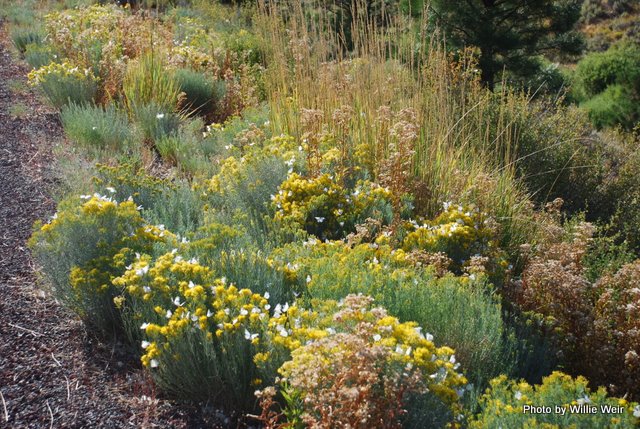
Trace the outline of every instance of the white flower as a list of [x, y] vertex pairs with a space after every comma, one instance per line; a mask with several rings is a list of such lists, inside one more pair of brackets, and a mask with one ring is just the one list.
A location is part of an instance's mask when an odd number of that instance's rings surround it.
[[244, 334], [245, 339], [249, 340], [253, 340], [258, 337], [258, 335], [257, 333], [255, 334], [250, 333], [249, 331], [245, 329]]
[[93, 126], [92, 129], [92, 130], [96, 131], [94, 130], [97, 130], [97, 127], [95, 126]]
[[141, 346], [144, 349], [148, 348], [150, 346], [150, 342], [146, 341], [142, 341]]
[[152, 359], [150, 362], [151, 369], [152, 368], [157, 368], [159, 365], [158, 361], [156, 359]]
[[158, 119], [162, 119], [166, 116], [165, 115], [164, 113], [160, 113], [156, 115], [156, 118]]
[[143, 290], [145, 293], [149, 293], [151, 292], [151, 288], [148, 286], [143, 286]]
[[591, 403], [591, 401], [589, 397], [585, 394], [584, 396], [576, 400], [579, 405], [583, 405], [587, 403]]
[[111, 193], [115, 193], [116, 192], [115, 188], [111, 187], [106, 187], [106, 190]]
[[149, 323], [143, 323], [140, 328], [142, 330], [146, 330], [146, 329], [149, 325]]
[[91, 195], [81, 195], [80, 198], [83, 199], [90, 199], [91, 197]]
[[[175, 297], [173, 300], [173, 304], [176, 306], [182, 306], [183, 304], [182, 302], [181, 304], [179, 297]], [[168, 317], [170, 317], [169, 315]]]
[[315, 217], [316, 221], [319, 223], [320, 223], [324, 222], [325, 218], [326, 217]]
[[636, 405], [633, 410], [633, 416], [637, 418], [640, 418], [640, 405]]
[[188, 288], [191, 289], [195, 287], [195, 283], [194, 285], [193, 281], [189, 281]]
[[433, 337], [434, 338], [432, 334], [428, 333], [426, 333], [425, 338], [429, 341], [433, 341]]
[[376, 342], [381, 340], [381, 338], [382, 338], [380, 334], [377, 334], [373, 335], [374, 342], [375, 340]]
[[169, 319], [171, 318], [173, 313], [169, 310], [168, 309], [165, 316], [168, 320]]
[[521, 392], [520, 391], [516, 391], [514, 396], [517, 401], [521, 400], [522, 396], [523, 396]]
[[311, 276], [309, 275], [307, 275], [306, 279], [306, 283], [310, 283], [311, 281]]
[[244, 316], [248, 315], [248, 311], [244, 308], [242, 308], [240, 312], [240, 315]]
[[143, 267], [136, 270], [136, 272], [135, 272], [138, 277], [141, 277], [145, 275], [149, 270], [149, 266], [147, 265]]
[[271, 298], [270, 297], [270, 296], [269, 292], [265, 292], [264, 294], [264, 298], [267, 299]]

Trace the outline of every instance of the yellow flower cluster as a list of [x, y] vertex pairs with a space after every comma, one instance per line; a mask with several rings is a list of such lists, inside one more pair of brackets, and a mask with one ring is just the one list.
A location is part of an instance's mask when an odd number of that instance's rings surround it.
[[62, 63], [51, 62], [50, 64], [31, 71], [28, 76], [28, 83], [33, 86], [40, 84], [51, 76], [67, 78], [72, 78], [81, 81], [96, 81], [97, 79], [93, 74], [91, 70], [87, 68], [83, 69], [66, 61]]
[[[504, 375], [490, 381], [490, 387], [480, 401], [481, 411], [470, 423], [470, 428], [503, 427], [543, 427], [547, 428], [582, 427], [633, 428], [640, 424], [640, 405], [631, 403], [624, 399], [608, 397], [605, 387], [601, 387], [596, 391], [589, 390], [587, 379], [581, 376], [575, 378], [557, 371], [542, 379], [542, 384], [533, 386], [523, 381], [510, 380]], [[558, 408], [565, 410], [559, 413]]]
[[352, 191], [344, 188], [329, 174], [323, 174], [314, 178], [306, 178], [296, 173], [292, 173], [281, 185], [277, 194], [272, 196], [272, 203], [276, 211], [276, 219], [295, 223], [303, 227], [308, 232], [322, 238], [340, 238], [343, 233], [353, 227], [357, 220], [375, 206], [387, 204], [391, 196], [389, 191], [368, 181], [359, 181]]
[[486, 215], [475, 208], [445, 203], [445, 211], [434, 219], [421, 224], [414, 221], [408, 222], [406, 226], [409, 231], [402, 243], [402, 248], [407, 251], [414, 250], [420, 250], [434, 253], [443, 252], [454, 262], [454, 268], [461, 268], [463, 264], [468, 263], [473, 255], [494, 257], [502, 266], [506, 263], [494, 240], [496, 233], [491, 226], [491, 221]]
[[140, 298], [154, 309], [153, 321], [146, 320], [140, 325], [149, 340], [142, 343], [145, 350], [142, 361], [145, 366], [156, 367], [163, 362], [169, 364], [175, 357], [172, 350], [180, 349], [182, 341], [190, 341], [186, 336], [186, 331], [200, 331], [206, 341], [217, 343], [233, 337], [243, 339], [254, 345], [258, 344], [260, 335], [268, 321], [270, 307], [266, 298], [247, 289], [239, 289], [233, 285], [227, 285], [225, 279], [215, 279], [210, 269], [201, 265], [194, 259], [184, 260], [176, 250], [161, 256], [151, 265], [151, 258], [143, 256], [130, 266], [124, 275], [114, 280], [114, 284], [125, 288], [131, 296]]

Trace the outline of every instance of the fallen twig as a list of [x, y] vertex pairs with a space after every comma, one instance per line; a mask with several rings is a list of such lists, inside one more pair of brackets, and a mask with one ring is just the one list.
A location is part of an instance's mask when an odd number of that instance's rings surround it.
[[51, 420], [50, 425], [50, 429], [54, 428], [53, 427], [54, 419], [52, 411], [48, 401], [47, 399], [46, 403], [50, 416]]
[[8, 323], [8, 325], [17, 329], [22, 330], [28, 332], [37, 337], [38, 336], [43, 336], [43, 334], [33, 330], [26, 328], [10, 323]]
[[58, 366], [62, 367], [61, 363], [56, 359], [52, 351], [51, 355], [53, 359], [56, 363]]
[[3, 408], [4, 412], [5, 421], [7, 422], [9, 421], [9, 417], [7, 408], [5, 400], [3, 395], [1, 391], [0, 392], [0, 398], [2, 401]]

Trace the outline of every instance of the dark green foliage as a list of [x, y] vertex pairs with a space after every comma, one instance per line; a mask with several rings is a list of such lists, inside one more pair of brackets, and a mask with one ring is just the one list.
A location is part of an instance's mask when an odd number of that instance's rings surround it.
[[635, 260], [635, 255], [630, 250], [626, 241], [619, 244], [616, 243], [615, 237], [600, 236], [595, 238], [589, 249], [588, 253], [584, 256], [583, 261], [585, 268], [585, 275], [589, 281], [594, 282], [604, 275], [616, 273], [622, 266]]
[[631, 130], [640, 119], [640, 47], [629, 42], [612, 46], [607, 52], [599, 53], [592, 53], [579, 62], [576, 71], [576, 82], [575, 97], [584, 102], [583, 107], [587, 110], [592, 121], [598, 128], [619, 125]]
[[431, 4], [433, 22], [445, 31], [447, 42], [456, 47], [474, 46], [480, 49], [479, 65], [483, 82], [491, 89], [499, 78], [503, 69], [524, 77], [533, 75], [540, 69], [536, 56], [540, 54], [553, 54], [568, 56], [579, 54], [582, 47], [582, 41], [579, 35], [572, 30], [580, 15], [581, 1], [575, 0], [559, 2], [548, 0], [529, 1], [523, 0], [472, 0], [460, 2], [445, 0], [434, 0]]
[[225, 90], [224, 82], [211, 79], [203, 74], [189, 69], [178, 69], [175, 73], [175, 79], [177, 80], [180, 91], [184, 93], [186, 98], [183, 102], [183, 106], [189, 110], [199, 114], [206, 114], [215, 111], [220, 101], [224, 98]]
[[630, 94], [625, 86], [619, 85], [610, 85], [606, 90], [590, 99], [582, 105], [589, 112], [589, 117], [592, 122], [597, 128], [612, 127], [621, 124], [627, 128], [631, 127], [637, 122], [640, 117], [640, 106], [637, 101], [630, 97]]

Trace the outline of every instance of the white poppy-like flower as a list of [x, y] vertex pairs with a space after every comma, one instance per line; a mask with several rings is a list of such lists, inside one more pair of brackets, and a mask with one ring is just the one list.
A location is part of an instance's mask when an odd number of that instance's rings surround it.
[[156, 118], [158, 119], [162, 119], [166, 116], [165, 115], [164, 113], [160, 113], [156, 115]]
[[151, 324], [147, 323], [143, 323], [140, 327], [141, 330], [146, 330], [146, 328]]
[[523, 395], [520, 391], [516, 391], [514, 395], [515, 399], [519, 401], [519, 399], [520, 401]]
[[589, 397], [585, 394], [583, 397], [579, 398], [578, 398], [576, 402], [580, 405], [585, 405], [583, 404], [591, 403], [591, 401]]
[[136, 270], [136, 272], [135, 272], [138, 277], [141, 277], [148, 273], [149, 269], [149, 266], [147, 265], [143, 267]]
[[169, 310], [168, 309], [165, 315], [166, 318], [169, 319], [172, 317], [173, 313]]
[[157, 368], [159, 366], [159, 362], [155, 359], [152, 359], [150, 362], [151, 369], [152, 368]]
[[375, 340], [376, 342], [381, 340], [381, 338], [382, 338], [380, 334], [377, 334], [373, 335], [374, 342]]
[[148, 348], [150, 346], [150, 342], [148, 341], [142, 341], [141, 343], [141, 347], [144, 349]]

